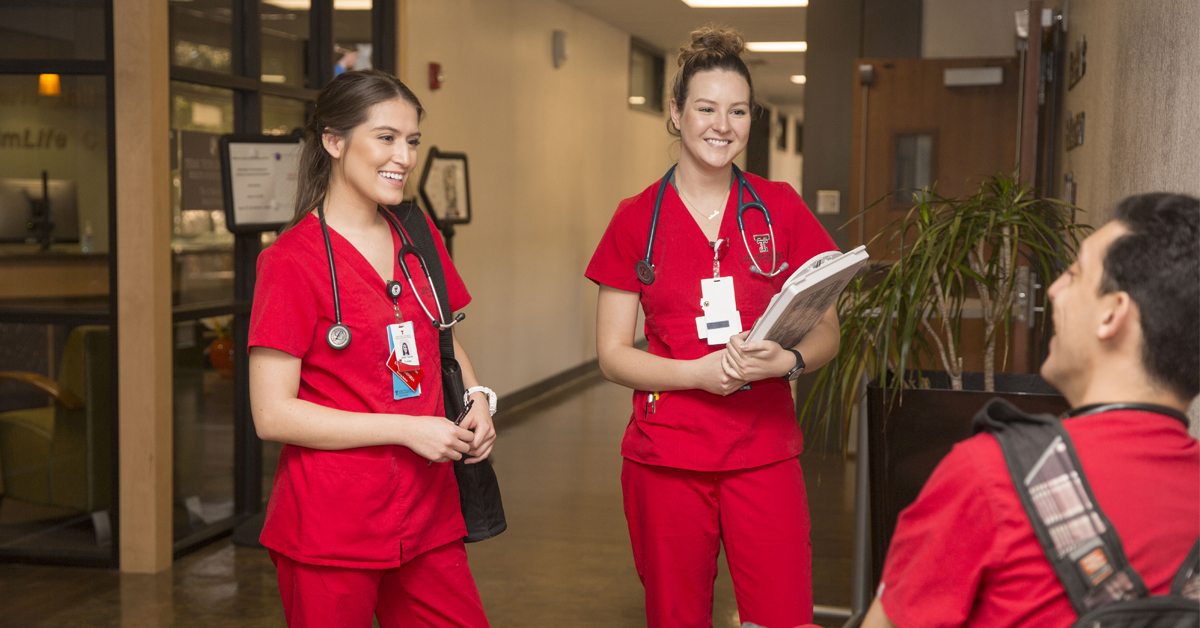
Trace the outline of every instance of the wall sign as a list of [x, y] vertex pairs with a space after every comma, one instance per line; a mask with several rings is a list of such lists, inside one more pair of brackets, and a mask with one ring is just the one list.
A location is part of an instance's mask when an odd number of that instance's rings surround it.
[[220, 139], [220, 160], [227, 228], [232, 233], [252, 233], [279, 229], [294, 216], [298, 181], [298, 165], [301, 146], [300, 139], [295, 137], [259, 135], [222, 135]]
[[1070, 151], [1084, 143], [1084, 128], [1085, 116], [1083, 111], [1074, 116], [1068, 110], [1066, 124], [1066, 150]]
[[1080, 41], [1076, 42], [1074, 50], [1068, 53], [1068, 90], [1072, 89], [1085, 75], [1087, 64], [1086, 60], [1087, 48], [1086, 36], [1082, 36]]
[[180, 162], [181, 210], [213, 210], [222, 208], [222, 193], [221, 166], [218, 153], [220, 135], [186, 130], [179, 133], [179, 143], [181, 151]]

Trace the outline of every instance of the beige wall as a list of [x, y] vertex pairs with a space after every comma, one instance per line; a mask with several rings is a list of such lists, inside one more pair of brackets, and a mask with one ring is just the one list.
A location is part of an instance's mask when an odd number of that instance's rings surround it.
[[1090, 212], [1084, 219], [1097, 226], [1107, 220], [1115, 203], [1128, 195], [1153, 191], [1178, 191], [1200, 196], [1200, 44], [1200, 4], [1192, 0], [1158, 0], [1146, 3], [1123, 0], [1074, 0], [1068, 4], [1068, 49], [1072, 49], [1081, 36], [1087, 36], [1087, 72], [1075, 87], [1064, 94], [1064, 110], [1085, 114], [1084, 145], [1060, 153], [1060, 174], [1073, 170], [1077, 188], [1077, 204]]
[[[801, 184], [803, 161], [802, 156], [796, 152], [797, 139], [795, 129], [798, 118], [793, 115], [788, 115], [782, 128], [778, 121], [778, 109], [771, 114], [772, 136], [769, 160], [769, 180], [789, 183], [798, 192], [802, 189]], [[779, 150], [776, 141], [780, 134], [785, 136], [786, 146], [785, 150]]]
[[[456, 264], [474, 298], [457, 335], [471, 356], [481, 381], [503, 395], [594, 358], [595, 285], [582, 276], [586, 265], [618, 202], [641, 191], [664, 173], [673, 159], [673, 139], [666, 132], [662, 118], [627, 108], [628, 34], [555, 0], [408, 0], [405, 4], [405, 75], [429, 112], [422, 126], [423, 146], [468, 154], [473, 223], [459, 227], [453, 244]], [[551, 56], [552, 31], [566, 30], [569, 56], [564, 66], [554, 69]], [[440, 62], [446, 81], [441, 89], [430, 92], [427, 80], [429, 62]]]
[[922, 29], [922, 58], [1004, 57], [1015, 55], [1015, 29], [1014, 12], [1029, 7], [1029, 0], [924, 0]]
[[[1080, 219], [1099, 226], [1108, 219], [1115, 204], [1128, 195], [1154, 191], [1174, 191], [1200, 196], [1200, 61], [1200, 4], [1192, 0], [1156, 0], [1152, 2], [1131, 2], [1127, 0], [1073, 0], [1067, 4], [1068, 48], [1085, 35], [1088, 43], [1086, 75], [1064, 96], [1064, 109], [1085, 114], [1084, 144], [1070, 151], [1060, 150], [1059, 173], [1073, 172], [1077, 187], [1076, 203], [1089, 212]], [[1200, 403], [1192, 403], [1192, 433], [1200, 436]]]

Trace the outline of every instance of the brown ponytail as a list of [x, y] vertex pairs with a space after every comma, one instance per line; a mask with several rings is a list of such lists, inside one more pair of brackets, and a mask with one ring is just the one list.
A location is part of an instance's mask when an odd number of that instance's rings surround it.
[[[680, 47], [678, 57], [679, 72], [675, 76], [672, 87], [671, 96], [681, 110], [685, 104], [691, 79], [698, 72], [713, 70], [724, 70], [740, 74], [746, 81], [750, 90], [750, 107], [752, 111], [756, 108], [752, 80], [748, 69], [740, 56], [745, 49], [745, 41], [741, 34], [734, 29], [709, 25], [693, 31], [690, 35], [690, 43]], [[680, 136], [679, 129], [675, 127], [669, 116], [666, 123], [670, 134]]]
[[371, 108], [376, 104], [399, 98], [416, 107], [419, 121], [425, 113], [420, 101], [410, 89], [392, 75], [374, 69], [344, 72], [324, 87], [317, 96], [315, 110], [306, 127], [298, 168], [298, 186], [294, 217], [281, 231], [285, 231], [299, 223], [307, 214], [314, 210], [327, 192], [334, 159], [323, 146], [323, 135], [329, 133], [347, 138], [353, 128], [366, 121]]

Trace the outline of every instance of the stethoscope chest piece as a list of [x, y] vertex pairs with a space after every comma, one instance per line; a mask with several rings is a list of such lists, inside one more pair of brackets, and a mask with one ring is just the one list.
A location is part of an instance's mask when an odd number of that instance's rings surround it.
[[635, 266], [636, 273], [639, 279], [643, 284], [648, 285], [652, 284], [655, 279], [655, 275], [653, 267], [650, 263], [643, 259], [637, 262]]
[[327, 341], [331, 348], [338, 350], [344, 349], [350, 344], [351, 338], [351, 333], [349, 329], [345, 324], [337, 323], [329, 328], [327, 335]]

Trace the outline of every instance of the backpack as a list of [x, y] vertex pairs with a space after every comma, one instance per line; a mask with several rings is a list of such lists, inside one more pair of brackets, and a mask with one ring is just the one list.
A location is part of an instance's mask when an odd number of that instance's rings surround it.
[[[1193, 546], [1177, 572], [1168, 595], [1150, 596], [1140, 576], [1130, 565], [1115, 529], [1096, 501], [1069, 436], [1059, 420], [1051, 415], [1027, 415], [1005, 400], [993, 398], [973, 419], [973, 432], [991, 432], [999, 442], [1017, 492], [1042, 547], [1080, 618], [1072, 625], [1081, 628], [1200, 628], [1200, 538]], [[1141, 404], [1107, 404], [1078, 410], [1073, 416], [1122, 409], [1140, 409], [1168, 415], [1187, 422], [1186, 416], [1166, 408]]]

